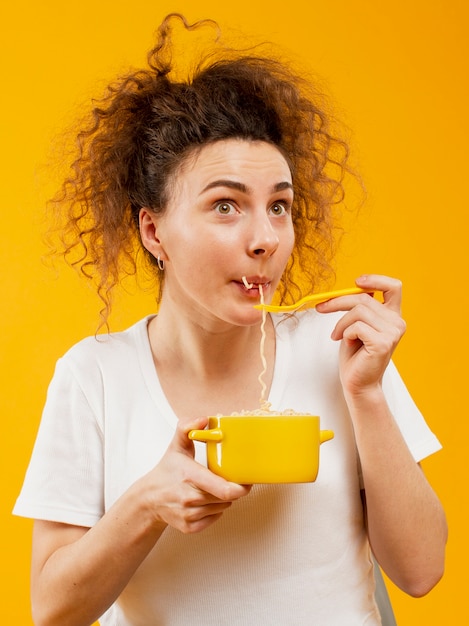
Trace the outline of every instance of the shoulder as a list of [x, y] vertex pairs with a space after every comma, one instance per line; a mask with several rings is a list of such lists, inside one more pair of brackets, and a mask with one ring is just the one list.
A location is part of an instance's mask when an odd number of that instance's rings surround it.
[[59, 359], [70, 364], [75, 364], [97, 362], [111, 360], [125, 355], [129, 355], [139, 350], [141, 346], [148, 342], [147, 328], [149, 317], [142, 319], [127, 329], [122, 331], [86, 337], [73, 346]]
[[141, 320], [129, 328], [123, 331], [88, 337], [80, 341], [69, 349], [57, 362], [55, 376], [70, 375], [78, 381], [94, 379], [114, 378], [113, 373], [121, 373], [123, 369], [129, 372], [138, 371], [140, 362], [149, 349], [147, 327], [150, 317]]
[[145, 372], [151, 362], [151, 358], [147, 330], [148, 318], [145, 318], [126, 330], [106, 335], [85, 338], [73, 346], [57, 361], [52, 379], [49, 384], [46, 406], [59, 413], [64, 410], [57, 411], [57, 403], [67, 406], [72, 405], [91, 408], [95, 416], [101, 415], [110, 395], [117, 397], [121, 400], [129, 395], [128, 388], [140, 389], [144, 379]]

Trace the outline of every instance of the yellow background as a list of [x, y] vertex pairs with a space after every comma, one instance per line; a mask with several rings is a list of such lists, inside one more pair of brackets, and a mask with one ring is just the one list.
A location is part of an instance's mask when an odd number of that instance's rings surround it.
[[[468, 7], [466, 0], [392, 0], [328, 0], [240, 0], [222, 3], [214, 0], [159, 2], [147, 0], [83, 0], [76, 2], [10, 0], [1, 7], [1, 212], [1, 358], [2, 404], [0, 474], [2, 480], [0, 619], [4, 624], [30, 625], [28, 587], [31, 522], [12, 517], [10, 512], [21, 484], [34, 439], [47, 386], [56, 358], [76, 341], [95, 330], [99, 304], [92, 292], [66, 267], [55, 274], [41, 263], [44, 198], [52, 191], [53, 176], [45, 167], [53, 136], [73, 118], [81, 102], [99, 93], [101, 84], [125, 67], [143, 63], [157, 24], [168, 11], [184, 11], [191, 20], [209, 16], [255, 36], [272, 40], [322, 76], [352, 134], [352, 142], [370, 195], [357, 223], [351, 224], [339, 261], [337, 287], [349, 286], [357, 274], [373, 271], [399, 276], [405, 285], [404, 315], [409, 329], [394, 358], [417, 402], [445, 448], [423, 465], [445, 506], [450, 526], [446, 577], [429, 596], [416, 601], [388, 584], [400, 626], [463, 624], [467, 618], [466, 586], [468, 557], [467, 512], [468, 411], [466, 406], [468, 337], [468, 136]], [[113, 317], [113, 329], [121, 328], [153, 309], [151, 296], [130, 295], [120, 298], [121, 312]]]

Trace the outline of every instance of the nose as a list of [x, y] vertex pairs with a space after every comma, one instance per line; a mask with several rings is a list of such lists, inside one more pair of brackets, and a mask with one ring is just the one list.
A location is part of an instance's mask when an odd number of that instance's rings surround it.
[[249, 226], [249, 254], [253, 256], [270, 256], [277, 250], [280, 241], [279, 237], [268, 216], [264, 211], [264, 215], [261, 215], [254, 218]]

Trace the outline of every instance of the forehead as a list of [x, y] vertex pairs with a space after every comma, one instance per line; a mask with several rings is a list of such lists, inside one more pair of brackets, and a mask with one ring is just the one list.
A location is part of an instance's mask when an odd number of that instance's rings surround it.
[[228, 176], [244, 181], [248, 180], [269, 181], [269, 183], [292, 182], [292, 175], [286, 159], [280, 150], [275, 146], [266, 142], [237, 139], [229, 139], [211, 143], [191, 152], [185, 160], [176, 177], [181, 183], [184, 179], [188, 182], [193, 181], [203, 186], [210, 182], [213, 177]]

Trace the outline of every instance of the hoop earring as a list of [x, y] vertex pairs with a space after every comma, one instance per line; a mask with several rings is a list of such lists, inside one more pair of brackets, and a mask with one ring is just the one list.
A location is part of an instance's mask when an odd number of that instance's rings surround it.
[[164, 261], [160, 259], [160, 257], [158, 254], [157, 260], [157, 264], [160, 271], [164, 271]]

